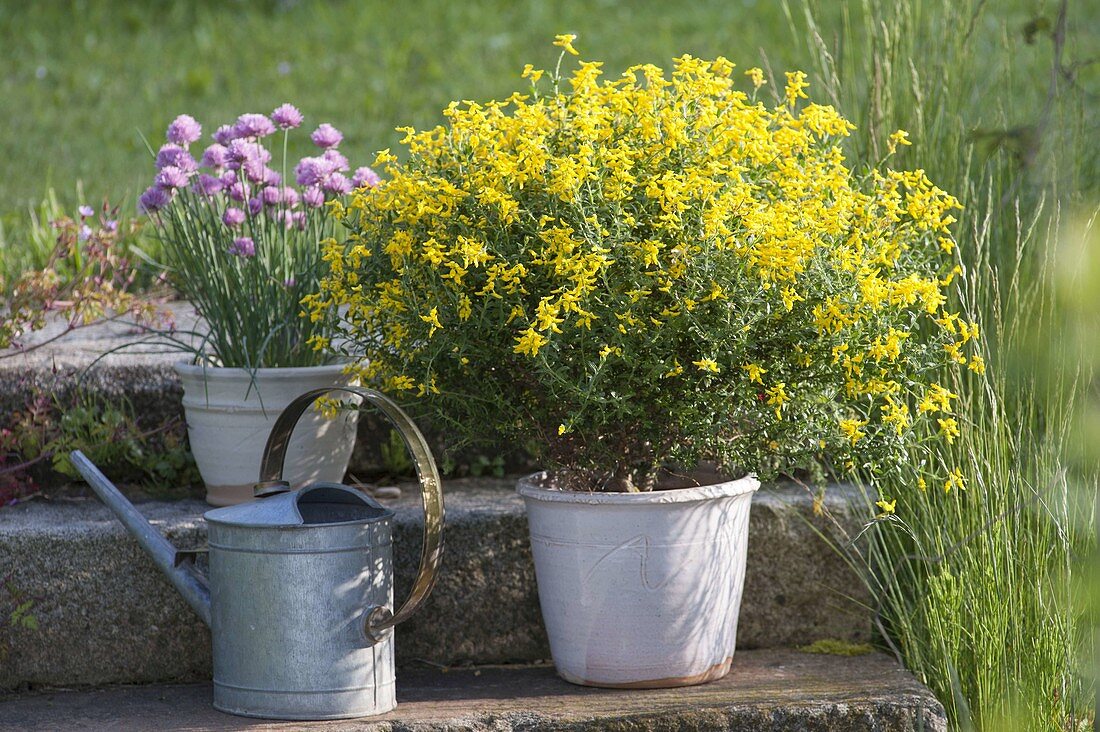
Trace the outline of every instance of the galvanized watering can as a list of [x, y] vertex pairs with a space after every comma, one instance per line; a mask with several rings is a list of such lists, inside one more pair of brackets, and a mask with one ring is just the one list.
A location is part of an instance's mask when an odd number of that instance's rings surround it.
[[[207, 511], [209, 554], [208, 577], [194, 568], [194, 552], [177, 551], [122, 495], [80, 451], [72, 452], [72, 462], [103, 501], [111, 508], [212, 631], [214, 706], [221, 711], [252, 717], [300, 720], [349, 718], [384, 713], [396, 707], [392, 628], [416, 612], [435, 584], [442, 555], [444, 510], [439, 473], [423, 434], [399, 407], [380, 393], [354, 386], [309, 391], [290, 404], [277, 420], [267, 442], [256, 492], [259, 501]], [[316, 399], [332, 391], [350, 392], [380, 409], [401, 434], [414, 459], [422, 491], [425, 525], [419, 572], [406, 602], [393, 613], [392, 512], [357, 490], [336, 483], [314, 483], [294, 491], [282, 478], [282, 466], [289, 438], [299, 418]]]

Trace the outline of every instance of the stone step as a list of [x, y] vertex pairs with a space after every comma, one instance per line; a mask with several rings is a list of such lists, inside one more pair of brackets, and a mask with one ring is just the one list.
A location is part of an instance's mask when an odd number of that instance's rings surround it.
[[[189, 357], [188, 353], [147, 342], [151, 334], [124, 320], [96, 324], [65, 333], [66, 323], [53, 319], [42, 330], [26, 337], [23, 350], [0, 350], [0, 428], [8, 427], [7, 416], [27, 409], [27, 405], [42, 394], [64, 407], [83, 395], [103, 403], [127, 404], [143, 429], [152, 430], [174, 422], [183, 423], [182, 384], [172, 365]], [[359, 440], [349, 468], [355, 474], [368, 477], [386, 471], [381, 448], [389, 436], [391, 427], [382, 416], [370, 409], [361, 411], [359, 422]], [[454, 455], [459, 469], [474, 468], [461, 474], [476, 474], [477, 461], [502, 457], [513, 470], [528, 469], [526, 457], [514, 450], [491, 455], [476, 453]], [[206, 329], [189, 303], [176, 302], [165, 305], [180, 333]], [[49, 489], [67, 478], [39, 469], [38, 483]], [[441, 438], [429, 424], [420, 424], [440, 458]], [[181, 334], [178, 339], [192, 344], [199, 339]]]
[[502, 732], [513, 730], [739, 730], [756, 732], [819, 731], [935, 732], [947, 730], [943, 707], [923, 685], [885, 656], [836, 657], [777, 650], [737, 652], [728, 677], [702, 686], [677, 689], [630, 691], [575, 687], [557, 678], [550, 667], [495, 667], [447, 671], [418, 669], [398, 674], [398, 709], [383, 716], [335, 722], [311, 723], [258, 720], [230, 716], [212, 709], [210, 684], [108, 688], [94, 691], [26, 694], [0, 704], [0, 730], [115, 730], [186, 729], [195, 732], [209, 730], [322, 730], [347, 732], [487, 730]]
[[[0, 689], [202, 680], [210, 678], [210, 634], [107, 509], [94, 498], [50, 502], [32, 501], [0, 509], [0, 582], [0, 619], [16, 597], [31, 601], [36, 628], [0, 622]], [[399, 667], [409, 669], [424, 661], [443, 665], [530, 662], [550, 658], [540, 613], [523, 504], [509, 479], [464, 479], [444, 483], [447, 506], [446, 549], [441, 579], [422, 611], [397, 629], [396, 653]], [[826, 494], [825, 508], [832, 519], [816, 515], [806, 491], [796, 486], [769, 486], [756, 493], [751, 514], [748, 565], [738, 637], [738, 648], [800, 646], [823, 638], [859, 642], [870, 638], [871, 622], [863, 584], [843, 560], [818, 534], [839, 527], [854, 536], [867, 516], [866, 502], [854, 490], [836, 486]], [[396, 594], [403, 597], [417, 568], [422, 523], [416, 492], [409, 490], [394, 503]], [[138, 508], [182, 549], [205, 543], [202, 502], [193, 501], [140, 503]]]
[[[111, 399], [124, 397], [130, 400], [137, 413], [152, 421], [170, 419], [182, 415], [182, 388], [171, 364], [186, 359], [186, 354], [158, 346], [140, 343], [149, 336], [127, 321], [114, 321], [81, 328], [66, 334], [67, 323], [52, 318], [43, 329], [24, 338], [24, 351], [0, 349], [0, 408], [6, 413], [22, 407], [34, 387], [63, 391], [79, 382], [83, 387]], [[173, 303], [165, 306], [180, 331], [190, 331], [203, 326], [189, 303]]]

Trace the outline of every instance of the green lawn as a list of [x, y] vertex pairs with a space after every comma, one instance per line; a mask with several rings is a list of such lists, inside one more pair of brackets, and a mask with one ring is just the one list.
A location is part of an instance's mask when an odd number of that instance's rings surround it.
[[[585, 57], [604, 60], [610, 72], [638, 62], [666, 63], [681, 52], [704, 57], [724, 55], [745, 68], [768, 61], [777, 75], [789, 68], [812, 68], [813, 56], [799, 6], [790, 11], [800, 32], [793, 33], [782, 3], [772, 0], [707, 0], [678, 4], [660, 0], [547, 2], [543, 0], [364, 2], [213, 2], [120, 2], [89, 0], [82, 2], [7, 2], [0, 5], [0, 220], [5, 248], [26, 246], [29, 207], [42, 201], [52, 187], [64, 207], [76, 206], [78, 183], [89, 202], [110, 198], [131, 211], [152, 170], [141, 137], [158, 142], [168, 122], [181, 112], [191, 113], [209, 130], [245, 111], [266, 112], [284, 101], [294, 102], [307, 116], [307, 124], [330, 121], [347, 134], [346, 150], [353, 162], [368, 163], [376, 150], [396, 146], [395, 126], [435, 124], [448, 100], [501, 98], [516, 87], [523, 64], [550, 65], [557, 55], [550, 41], [556, 32], [576, 32]], [[974, 130], [1011, 128], [1032, 123], [1046, 88], [1047, 43], [1023, 44], [1021, 31], [1032, 18], [1051, 16], [1051, 2], [1001, 0], [983, 11], [969, 41], [980, 69], [957, 70], [978, 82], [958, 107]], [[820, 2], [818, 12], [824, 38], [842, 61], [861, 47], [860, 3]], [[917, 21], [934, 49], [938, 35], [965, 33], [965, 21], [926, 11]], [[1096, 25], [1078, 11], [1073, 42], [1098, 49]], [[843, 80], [853, 91], [848, 98], [865, 98], [869, 80], [859, 75]], [[843, 16], [853, 16], [851, 36], [843, 36]], [[1007, 35], [1013, 46], [1011, 59], [1002, 53]], [[942, 74], [930, 54], [926, 68]], [[885, 120], [905, 128], [911, 119]], [[860, 110], [842, 110], [858, 119]], [[1004, 87], [1007, 70], [1011, 95]]]
[[[82, 2], [0, 3], [0, 218], [7, 248], [24, 244], [29, 209], [54, 188], [63, 207], [78, 205], [77, 183], [90, 202], [108, 198], [130, 210], [151, 175], [142, 135], [156, 145], [169, 121], [182, 111], [194, 115], [208, 130], [244, 111], [266, 112], [285, 100], [297, 104], [307, 116], [307, 125], [329, 120], [347, 134], [346, 151], [354, 162], [368, 163], [376, 150], [396, 146], [398, 125], [434, 125], [449, 100], [498, 98], [513, 91], [524, 63], [552, 65], [558, 51], [549, 45], [555, 32], [576, 32], [585, 57], [604, 60], [610, 72], [641, 61], [663, 64], [683, 52], [707, 58], [723, 54], [744, 68], [769, 62], [777, 76], [785, 69], [813, 67], [813, 55], [799, 6], [790, 10], [799, 31], [793, 33], [782, 3], [772, 0], [707, 0], [678, 4], [660, 0], [547, 2], [540, 0], [365, 2], [118, 2], [89, 0]], [[1024, 44], [1021, 31], [1033, 18], [1051, 16], [1051, 2], [1001, 0], [983, 11], [969, 41], [980, 69], [954, 70], [975, 80], [958, 110], [978, 132], [1032, 124], [1046, 90], [1047, 43]], [[818, 11], [823, 37], [842, 61], [861, 47], [860, 3], [821, 2]], [[965, 34], [966, 14], [960, 20], [925, 11], [916, 21], [935, 49], [939, 34]], [[1073, 42], [1098, 49], [1096, 24], [1078, 11]], [[865, 99], [869, 79], [859, 75], [844, 80], [852, 98]], [[853, 17], [850, 36], [843, 35], [843, 17]], [[942, 74], [930, 52], [926, 69]], [[885, 122], [906, 128], [913, 120], [897, 119]], [[1013, 45], [1010, 59], [1003, 51], [1007, 35]], [[842, 110], [858, 119], [860, 110]]]
[[329, 121], [345, 132], [348, 156], [367, 164], [377, 149], [397, 146], [397, 125], [433, 125], [450, 99], [506, 97], [517, 84], [523, 64], [552, 65], [558, 51], [549, 44], [557, 32], [576, 32], [586, 57], [606, 60], [609, 70], [647, 61], [662, 63], [683, 52], [704, 56], [725, 55], [745, 67], [758, 64], [762, 45], [778, 70], [798, 61], [781, 8], [772, 2], [693, 2], [671, 11], [667, 2], [457, 2], [383, 2], [58, 2], [0, 6], [0, 130], [0, 155], [5, 173], [0, 179], [0, 213], [22, 213], [52, 186], [69, 203], [80, 180], [89, 199], [132, 200], [147, 182], [151, 168], [140, 135], [156, 143], [177, 113], [190, 112], [209, 130], [245, 111], [267, 112], [283, 101], [295, 103], [307, 116], [307, 124]]

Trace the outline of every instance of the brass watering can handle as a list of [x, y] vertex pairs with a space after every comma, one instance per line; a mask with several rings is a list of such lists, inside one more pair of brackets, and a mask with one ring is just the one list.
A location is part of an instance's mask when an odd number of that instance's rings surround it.
[[380, 392], [356, 386], [335, 386], [311, 390], [296, 398], [279, 416], [269, 436], [261, 463], [260, 480], [255, 487], [255, 494], [259, 497], [287, 490], [290, 486], [283, 478], [283, 466], [289, 440], [298, 421], [315, 400], [332, 392], [340, 391], [358, 396], [379, 409], [398, 431], [413, 458], [420, 486], [425, 519], [423, 543], [418, 574], [407, 599], [395, 614], [383, 606], [372, 607], [368, 612], [364, 633], [373, 642], [380, 640], [397, 624], [409, 618], [429, 595], [437, 579], [443, 551], [444, 506], [440, 476], [430, 449], [422, 433], [408, 415], [395, 403]]

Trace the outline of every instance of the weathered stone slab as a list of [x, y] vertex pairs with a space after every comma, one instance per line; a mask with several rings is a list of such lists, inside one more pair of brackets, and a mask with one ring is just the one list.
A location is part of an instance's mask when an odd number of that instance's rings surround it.
[[[0, 690], [44, 686], [206, 679], [210, 674], [210, 635], [105, 507], [90, 499], [51, 503], [31, 502], [0, 510], [0, 580], [9, 575], [13, 589], [33, 600], [38, 629], [0, 626]], [[424, 609], [396, 632], [398, 665], [407, 669], [423, 661], [440, 664], [526, 662], [550, 658], [539, 607], [523, 506], [509, 479], [469, 479], [447, 482], [446, 551], [441, 579]], [[755, 498], [751, 517], [748, 567], [738, 639], [739, 649], [799, 645], [826, 638], [860, 641], [870, 638], [870, 618], [852, 598], [866, 603], [864, 588], [840, 556], [815, 534], [830, 529], [830, 521], [812, 514], [810, 497], [798, 486], [763, 488]], [[397, 597], [403, 597], [417, 568], [421, 528], [418, 497], [410, 490], [396, 503], [395, 560]], [[180, 547], [196, 547], [205, 541], [204, 504], [196, 501], [141, 503], [138, 507]], [[858, 531], [865, 502], [848, 488], [836, 487], [827, 494], [826, 507], [850, 534]], [[0, 612], [11, 600], [0, 588]]]
[[312, 723], [253, 720], [223, 714], [211, 708], [209, 684], [137, 687], [27, 695], [0, 704], [0, 730], [112, 729], [142, 730], [163, 728], [167, 719], [173, 728], [193, 730], [291, 730], [318, 729], [343, 732], [376, 732], [458, 730], [505, 732], [513, 730], [738, 730], [744, 732], [840, 732], [872, 730], [879, 732], [945, 731], [945, 711], [926, 688], [884, 655], [850, 658], [819, 656], [788, 651], [749, 651], [736, 653], [731, 673], [724, 679], [697, 687], [644, 691], [604, 690], [572, 686], [556, 678], [551, 667], [496, 667], [446, 672], [420, 669], [398, 675], [398, 708], [381, 717], [335, 722]]

